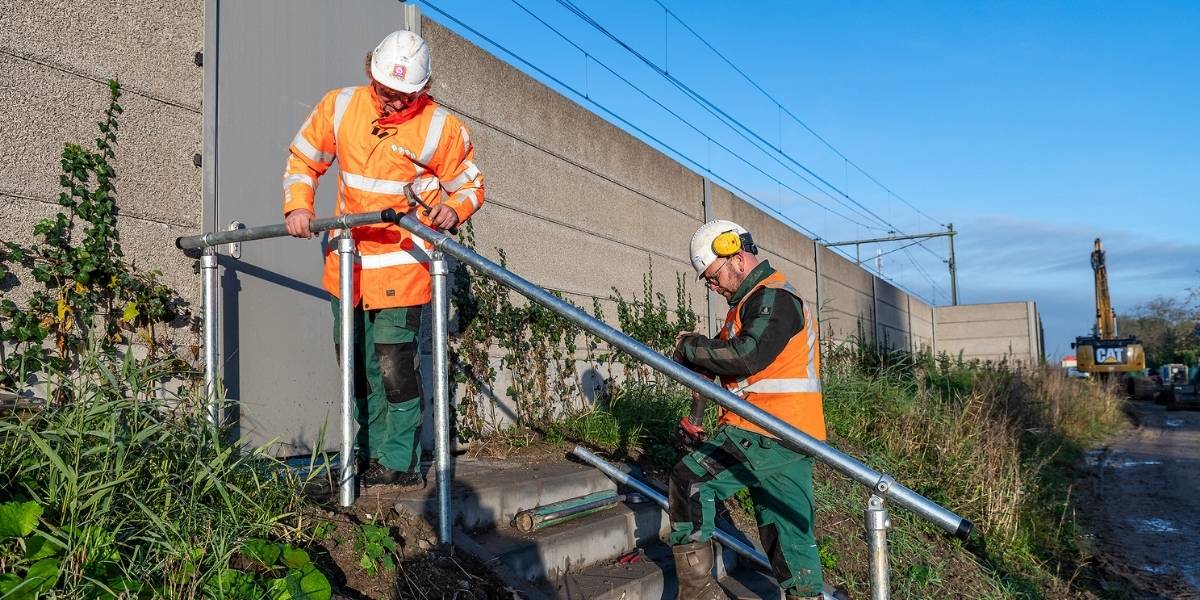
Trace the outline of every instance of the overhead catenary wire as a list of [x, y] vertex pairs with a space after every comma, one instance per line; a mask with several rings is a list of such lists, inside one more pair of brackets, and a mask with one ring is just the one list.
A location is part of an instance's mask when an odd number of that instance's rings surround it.
[[[426, 6], [509, 55], [534, 71], [584, 100], [604, 113], [650, 140], [671, 154], [691, 165], [697, 170], [708, 174], [721, 183], [751, 199], [762, 208], [771, 212], [815, 239], [824, 239], [822, 236], [779, 211], [760, 199], [699, 162], [678, 149], [646, 131], [597, 101], [585, 95], [581, 91], [544, 70], [513, 51], [427, 0], [421, 0]], [[733, 154], [730, 149], [705, 136], [708, 141]], [[841, 215], [834, 210], [821, 206], [832, 213]], [[593, 61], [600, 65], [604, 64], [593, 57]], [[672, 112], [676, 118], [683, 119]]]
[[[648, 132], [566, 82], [542, 69], [514, 51], [427, 0], [419, 0], [435, 12], [508, 55], [543, 77], [580, 98], [606, 115], [641, 135], [669, 153], [690, 165], [698, 171], [706, 173], [716, 181], [819, 242], [826, 238], [775, 208], [757, 196], [723, 176], [704, 166], [687, 154]], [[652, 98], [650, 99], [690, 128], [696, 129], [694, 125]], [[732, 150], [698, 130], [709, 144], [714, 144], [734, 156], [738, 156]], [[903, 285], [873, 269], [866, 269], [899, 288], [906, 289]], [[854, 259], [843, 250], [835, 247], [830, 249], [848, 260]], [[790, 189], [794, 189], [764, 171], [764, 176]], [[588, 53], [583, 51], [594, 62], [612, 72], [609, 67]], [[628, 85], [644, 95], [649, 95], [626, 79], [620, 78]], [[823, 206], [828, 212], [845, 218], [845, 215]], [[751, 163], [752, 168], [763, 172]], [[859, 226], [864, 224], [852, 221]]]
[[847, 164], [866, 177], [890, 195], [896, 198], [919, 214], [944, 227], [945, 223], [931, 216], [888, 187], [844, 154], [813, 129], [802, 119], [796, 115], [710, 43], [693, 28], [659, 0], [655, 0], [665, 13], [675, 20], [731, 68], [778, 107], [780, 111], [788, 116], [807, 131], [831, 151], [844, 160]]
[[945, 293], [936, 282], [932, 276], [921, 265], [907, 248], [902, 248], [910, 261], [916, 269], [930, 284], [934, 292], [934, 301], [936, 304], [936, 294], [939, 293], [945, 294]]
[[[712, 143], [725, 150], [732, 156], [769, 179], [829, 213], [833, 214], [854, 225], [863, 225], [863, 224], [821, 203], [768, 173], [728, 147], [715, 140], [701, 129], [671, 109], [610, 67], [539, 16], [517, 0], [511, 0], [515, 5], [584, 55], [586, 63], [589, 59], [663, 110], [674, 117], [686, 126]], [[781, 161], [766, 154], [779, 164], [812, 185], [803, 175], [789, 168]], [[881, 227], [865, 226], [882, 232]], [[847, 207], [853, 211], [853, 207]]]
[[[868, 213], [876, 221], [894, 231], [904, 234], [905, 232], [864, 205], [845, 191], [801, 163], [789, 154], [774, 146], [759, 134], [672, 75], [610, 31], [584, 11], [569, 0], [556, 0], [559, 4], [617, 44], [706, 109], [717, 114], [731, 126], [735, 126], [754, 138], [767, 148], [774, 151], [822, 183], [831, 190]], [[918, 244], [923, 250], [942, 260], [946, 259], [922, 244]], [[851, 162], [847, 157], [841, 156], [847, 163]], [[838, 197], [827, 193], [829, 197], [836, 199]]]
[[[865, 219], [875, 221], [878, 225], [856, 222], [857, 225], [880, 231], [885, 231], [892, 226], [847, 194], [832, 195], [808, 178], [815, 178], [833, 189], [837, 188], [809, 169], [779, 149], [773, 147], [764, 139], [674, 77], [610, 32], [580, 9], [563, 0], [559, 0], [560, 4], [624, 48], [690, 98], [711, 115], [764, 154], [832, 200]], [[545, 21], [534, 15], [542, 23], [582, 52], [587, 52]], [[770, 151], [775, 151], [802, 170], [804, 174], [785, 164]], [[623, 76], [617, 76], [639, 90]], [[525, 11], [534, 14], [522, 6]]]

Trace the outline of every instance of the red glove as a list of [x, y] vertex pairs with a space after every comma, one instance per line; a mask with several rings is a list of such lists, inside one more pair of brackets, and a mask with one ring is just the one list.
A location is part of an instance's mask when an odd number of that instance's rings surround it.
[[677, 435], [684, 446], [693, 447], [703, 443], [707, 438], [706, 434], [702, 426], [693, 423], [689, 418], [685, 416], [680, 420], [677, 430]]

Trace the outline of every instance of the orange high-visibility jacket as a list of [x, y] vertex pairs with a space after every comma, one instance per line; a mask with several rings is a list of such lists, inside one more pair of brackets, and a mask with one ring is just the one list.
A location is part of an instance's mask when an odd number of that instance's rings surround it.
[[[339, 166], [336, 215], [394, 208], [398, 213], [408, 211], [403, 189], [408, 183], [431, 206], [443, 201], [465, 222], [484, 202], [483, 175], [473, 162], [474, 150], [467, 128], [453, 115], [430, 99], [416, 114], [398, 125], [379, 126], [375, 121], [380, 117], [376, 96], [369, 85], [331, 90], [321, 99], [292, 141], [283, 179], [283, 214], [302, 208], [315, 212], [314, 197], [318, 180], [337, 159]], [[379, 224], [351, 229], [360, 256], [355, 265], [355, 305], [361, 300], [365, 310], [422, 305], [431, 299], [431, 280], [429, 275], [430, 245], [393, 224]], [[327, 243], [323, 282], [326, 290], [337, 297], [339, 260], [334, 239], [345, 232], [337, 232]]]
[[[722, 385], [745, 400], [796, 428], [820, 440], [826, 439], [820, 376], [820, 361], [817, 331], [818, 324], [811, 319], [807, 306], [802, 301], [804, 326], [788, 343], [775, 360], [762, 370], [743, 378], [721, 377]], [[720, 339], [728, 340], [737, 336], [741, 329], [740, 311], [745, 301], [761, 287], [768, 287], [787, 292], [799, 299], [799, 294], [778, 271], [756, 284], [727, 315], [726, 322], [719, 335]], [[774, 437], [762, 429], [730, 411], [722, 409], [719, 422]]]

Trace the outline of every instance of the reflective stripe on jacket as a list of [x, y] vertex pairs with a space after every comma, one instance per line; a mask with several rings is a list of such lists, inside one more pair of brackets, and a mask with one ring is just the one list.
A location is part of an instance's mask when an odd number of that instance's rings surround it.
[[[818, 324], [812, 320], [806, 305], [802, 300], [804, 327], [792, 337], [783, 350], [768, 366], [758, 372], [741, 379], [721, 376], [721, 384], [754, 405], [819, 440], [826, 439], [820, 376], [820, 361], [817, 331]], [[799, 294], [778, 271], [762, 280], [732, 308], [719, 335], [719, 339], [730, 340], [737, 336], [742, 327], [740, 312], [747, 300], [763, 286], [787, 292], [799, 299]], [[722, 409], [719, 422], [766, 435], [770, 434], [732, 412]]]
[[[403, 190], [408, 183], [430, 205], [445, 203], [464, 221], [483, 205], [483, 176], [473, 161], [474, 151], [467, 128], [453, 115], [430, 98], [410, 119], [396, 125], [380, 126], [375, 122], [380, 116], [376, 97], [369, 85], [331, 90], [320, 100], [293, 139], [283, 178], [284, 214], [303, 207], [315, 213], [314, 198], [318, 180], [336, 160], [339, 164], [336, 214], [378, 211], [391, 207], [402, 213], [408, 210]], [[355, 303], [361, 300], [368, 310], [425, 304], [431, 297], [429, 244], [395, 225], [380, 224], [352, 229], [360, 257], [355, 266]], [[339, 231], [327, 242], [323, 283], [329, 293], [338, 296], [338, 255], [334, 241]]]

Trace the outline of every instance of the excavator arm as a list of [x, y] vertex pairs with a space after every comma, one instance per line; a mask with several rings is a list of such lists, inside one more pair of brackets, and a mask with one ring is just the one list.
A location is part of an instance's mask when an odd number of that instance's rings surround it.
[[1094, 241], [1094, 249], [1091, 255], [1091, 262], [1095, 277], [1096, 337], [1103, 340], [1116, 338], [1116, 321], [1110, 298], [1106, 264], [1106, 256], [1099, 238]]

